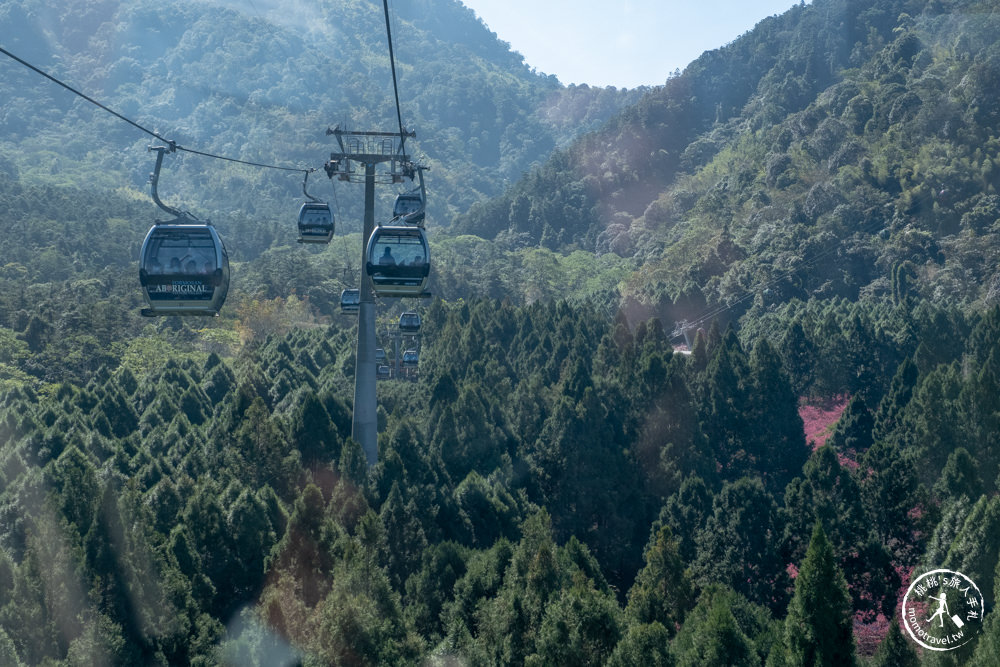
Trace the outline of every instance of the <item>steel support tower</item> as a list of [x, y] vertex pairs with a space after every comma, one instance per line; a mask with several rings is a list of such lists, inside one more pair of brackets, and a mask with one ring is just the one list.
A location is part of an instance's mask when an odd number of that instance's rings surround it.
[[401, 182], [404, 168], [408, 161], [402, 151], [402, 146], [406, 138], [416, 136], [411, 132], [355, 132], [342, 130], [338, 127], [327, 130], [327, 135], [334, 135], [341, 151], [332, 153], [326, 170], [331, 179], [335, 176], [341, 180], [358, 182], [358, 174], [351, 169], [354, 162], [364, 165], [365, 207], [361, 251], [361, 272], [355, 374], [355, 385], [352, 428], [352, 436], [362, 447], [370, 468], [378, 460], [377, 425], [376, 365], [375, 359], [376, 336], [374, 291], [367, 270], [367, 246], [375, 226], [374, 206], [375, 202], [376, 168], [377, 164], [392, 163], [386, 183]]

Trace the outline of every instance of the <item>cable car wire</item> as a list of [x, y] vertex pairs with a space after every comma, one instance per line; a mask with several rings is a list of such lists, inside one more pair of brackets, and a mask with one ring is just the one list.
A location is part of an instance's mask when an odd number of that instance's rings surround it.
[[383, 0], [383, 4], [391, 68], [395, 101], [400, 137], [400, 151], [405, 157], [405, 136], [403, 124], [401, 118], [401, 110], [398, 91], [398, 87], [390, 23], [390, 18], [388, 4], [388, 0]]
[[143, 132], [159, 140], [166, 142], [169, 152], [182, 151], [208, 158], [222, 160], [262, 168], [286, 171], [301, 172], [306, 172], [306, 169], [280, 166], [243, 160], [201, 151], [185, 147], [165, 138], [159, 133], [149, 129], [130, 119], [46, 72], [17, 56], [0, 46], [0, 52], [12, 59], [110, 114], [122, 120]]

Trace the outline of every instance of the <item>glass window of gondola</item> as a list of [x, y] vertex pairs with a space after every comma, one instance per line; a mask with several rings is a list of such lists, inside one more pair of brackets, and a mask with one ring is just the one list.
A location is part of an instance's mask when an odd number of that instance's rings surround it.
[[429, 250], [423, 230], [416, 227], [388, 226], [380, 226], [373, 231], [367, 250], [367, 271], [372, 280], [376, 293], [382, 296], [412, 296], [421, 294], [424, 290], [429, 272]]
[[213, 226], [202, 224], [185, 224], [181, 225], [161, 224], [150, 229], [141, 249], [140, 282], [151, 311], [143, 314], [216, 314], [223, 304], [228, 291], [229, 279], [228, 259], [225, 248]]
[[334, 233], [334, 221], [332, 213], [328, 204], [316, 202], [306, 202], [300, 207], [298, 219], [299, 242], [306, 243], [329, 243]]
[[421, 320], [419, 314], [415, 312], [405, 312], [400, 315], [398, 326], [401, 332], [408, 333], [415, 333], [419, 332], [421, 325]]

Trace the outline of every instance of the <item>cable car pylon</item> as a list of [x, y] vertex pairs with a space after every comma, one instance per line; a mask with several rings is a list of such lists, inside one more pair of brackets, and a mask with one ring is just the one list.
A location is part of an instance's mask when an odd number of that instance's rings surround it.
[[332, 153], [324, 168], [329, 177], [351, 182], [358, 182], [361, 175], [352, 169], [352, 163], [364, 164], [363, 181], [365, 185], [364, 203], [365, 207], [361, 254], [361, 274], [358, 308], [358, 333], [355, 370], [355, 387], [352, 426], [352, 438], [362, 446], [369, 468], [378, 461], [377, 429], [377, 398], [376, 389], [377, 369], [375, 355], [376, 343], [375, 293], [368, 269], [369, 242], [376, 227], [374, 209], [375, 201], [376, 165], [391, 163], [391, 182], [401, 182], [404, 171], [413, 168], [402, 150], [407, 137], [415, 137], [415, 132], [407, 132], [401, 128], [400, 132], [358, 131], [344, 131], [338, 126], [325, 132], [335, 137], [340, 150]]

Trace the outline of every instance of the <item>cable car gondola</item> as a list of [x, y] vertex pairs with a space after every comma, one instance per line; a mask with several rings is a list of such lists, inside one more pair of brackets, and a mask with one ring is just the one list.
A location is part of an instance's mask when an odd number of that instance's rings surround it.
[[414, 334], [420, 332], [421, 322], [420, 315], [415, 312], [409, 311], [401, 314], [399, 319], [398, 326], [400, 332]]
[[176, 149], [172, 141], [169, 146], [150, 147], [157, 155], [154, 171], [150, 176], [151, 196], [158, 207], [174, 216], [173, 220], [163, 222], [157, 221], [148, 232], [141, 247], [139, 277], [145, 300], [150, 307], [140, 311], [143, 316], [172, 315], [191, 315], [216, 316], [224, 303], [228, 291], [230, 275], [228, 256], [224, 245], [215, 228], [207, 222], [200, 221], [190, 214], [168, 206], [160, 200], [157, 189], [164, 153]]
[[397, 195], [394, 203], [393, 214], [393, 221], [406, 224], [419, 224], [423, 222], [424, 218], [424, 204], [420, 194], [411, 192]]
[[405, 350], [402, 356], [402, 366], [410, 368], [418, 366], [419, 358], [417, 350], [413, 349]]
[[333, 236], [335, 227], [333, 214], [328, 204], [314, 197], [307, 192], [306, 185], [310, 171], [305, 172], [303, 184], [303, 193], [310, 201], [304, 202], [299, 209], [298, 220], [299, 243], [329, 243]]
[[140, 282], [149, 308], [141, 311], [143, 316], [168, 315], [193, 315], [216, 316], [223, 305], [228, 291], [230, 275], [228, 257], [224, 244], [213, 226], [207, 223], [183, 222], [156, 223], [148, 232], [142, 246], [140, 264]]
[[385, 365], [379, 365], [376, 372], [378, 380], [386, 380], [391, 378], [391, 370], [389, 366]]
[[383, 297], [418, 297], [424, 294], [429, 274], [429, 249], [424, 231], [421, 227], [382, 225], [375, 228], [369, 240], [366, 252], [366, 268], [376, 294]]
[[403, 224], [423, 226], [426, 204], [426, 194], [423, 173], [424, 167], [417, 166], [415, 170], [419, 180], [419, 185], [411, 191], [398, 194], [394, 202], [392, 224]]
[[386, 353], [384, 348], [377, 348], [375, 354], [375, 359], [377, 364], [383, 364], [386, 359]]
[[304, 202], [299, 209], [298, 220], [299, 243], [329, 243], [334, 233], [334, 219], [329, 205], [322, 202]]
[[360, 301], [360, 290], [358, 289], [349, 288], [342, 291], [340, 303], [341, 311], [345, 313], [355, 313], [359, 311]]

